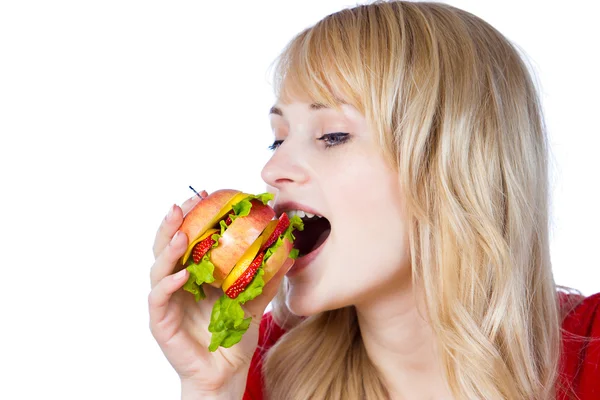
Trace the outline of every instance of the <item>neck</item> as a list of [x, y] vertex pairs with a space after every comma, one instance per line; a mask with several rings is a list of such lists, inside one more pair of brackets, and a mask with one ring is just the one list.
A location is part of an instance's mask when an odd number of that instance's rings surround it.
[[362, 337], [368, 356], [379, 371], [393, 399], [450, 399], [449, 391], [445, 383], [434, 335], [430, 325], [426, 320], [425, 308], [422, 301], [417, 301], [411, 289], [381, 295], [364, 303], [356, 305], [357, 316]]

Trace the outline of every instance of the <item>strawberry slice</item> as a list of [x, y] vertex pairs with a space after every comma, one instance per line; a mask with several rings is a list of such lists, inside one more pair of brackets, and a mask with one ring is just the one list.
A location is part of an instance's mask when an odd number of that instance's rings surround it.
[[192, 252], [192, 256], [193, 260], [197, 265], [200, 261], [208, 251], [215, 244], [215, 240], [211, 239], [211, 235], [196, 244]]
[[283, 234], [290, 224], [289, 218], [286, 213], [282, 213], [279, 219], [279, 221], [274, 230], [270, 236], [265, 242], [259, 251], [262, 252], [268, 248], [274, 243], [275, 243], [281, 234]]
[[227, 219], [226, 219], [225, 223], [228, 227], [232, 222], [231, 215], [234, 215], [235, 212], [233, 210], [229, 212], [228, 215]]
[[230, 298], [234, 299], [245, 289], [255, 276], [256, 272], [261, 265], [265, 254], [264, 252], [260, 252], [244, 272], [228, 289], [225, 293]]
[[[192, 252], [192, 257], [195, 263], [197, 263], [203, 258], [206, 253], [215, 243], [210, 236], [205, 239], [197, 243], [194, 248]], [[233, 210], [228, 213], [228, 216], [225, 222], [228, 227], [232, 222], [231, 217], [234, 213]]]

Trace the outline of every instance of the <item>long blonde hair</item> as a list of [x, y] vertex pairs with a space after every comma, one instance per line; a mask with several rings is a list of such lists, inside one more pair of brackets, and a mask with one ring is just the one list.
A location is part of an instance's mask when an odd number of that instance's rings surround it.
[[[425, 294], [426, 314], [436, 336], [448, 385], [456, 399], [547, 399], [554, 398], [560, 352], [560, 318], [549, 253], [549, 206], [548, 151], [540, 101], [524, 59], [513, 44], [486, 22], [469, 13], [445, 4], [422, 2], [375, 2], [334, 13], [297, 35], [278, 58], [275, 71], [275, 95], [284, 102], [304, 98], [337, 108], [342, 100], [361, 111], [378, 137], [385, 157], [397, 168], [399, 180], [406, 197], [413, 286]], [[302, 320], [292, 315], [286, 307], [283, 292], [273, 302], [273, 315], [278, 323], [289, 330], [267, 354], [263, 369], [268, 397], [274, 399], [381, 399], [389, 397], [380, 375], [366, 354], [353, 307], [329, 311]]]

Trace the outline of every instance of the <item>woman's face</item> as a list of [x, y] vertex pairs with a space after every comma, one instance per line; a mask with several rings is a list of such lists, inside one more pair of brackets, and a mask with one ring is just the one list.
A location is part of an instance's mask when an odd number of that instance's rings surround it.
[[298, 315], [309, 315], [350, 305], [358, 305], [399, 290], [410, 283], [408, 244], [405, 221], [402, 211], [403, 204], [396, 173], [384, 159], [374, 134], [368, 130], [366, 119], [352, 106], [342, 105], [343, 112], [302, 102], [278, 104], [271, 110], [271, 123], [275, 138], [273, 155], [262, 171], [262, 176], [269, 186], [276, 189], [275, 209], [277, 213], [297, 209], [311, 212], [327, 218], [306, 223], [305, 231], [298, 234], [297, 247], [301, 247], [301, 256], [287, 275], [288, 279], [287, 304], [291, 311]]

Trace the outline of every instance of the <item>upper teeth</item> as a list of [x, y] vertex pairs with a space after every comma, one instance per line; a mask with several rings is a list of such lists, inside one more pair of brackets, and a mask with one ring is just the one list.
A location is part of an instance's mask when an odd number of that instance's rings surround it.
[[310, 213], [300, 210], [291, 210], [287, 211], [287, 213], [290, 218], [291, 218], [296, 215], [301, 218], [322, 218], [322, 216], [315, 214]]

